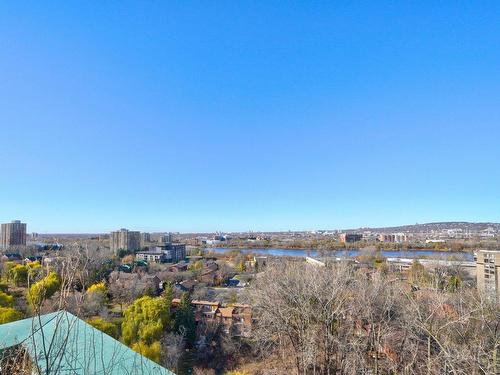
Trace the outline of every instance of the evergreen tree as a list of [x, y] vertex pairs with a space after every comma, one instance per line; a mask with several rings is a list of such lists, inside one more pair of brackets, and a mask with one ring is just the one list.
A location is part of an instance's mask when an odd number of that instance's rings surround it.
[[163, 285], [163, 291], [162, 295], [164, 299], [165, 299], [169, 306], [170, 307], [173, 297], [173, 288], [172, 283], [168, 282], [165, 282]]
[[191, 304], [191, 299], [189, 293], [184, 293], [181, 298], [179, 305], [176, 311], [175, 320], [175, 330], [180, 334], [184, 335], [186, 342], [191, 345], [193, 344], [196, 338], [196, 323], [194, 313]]

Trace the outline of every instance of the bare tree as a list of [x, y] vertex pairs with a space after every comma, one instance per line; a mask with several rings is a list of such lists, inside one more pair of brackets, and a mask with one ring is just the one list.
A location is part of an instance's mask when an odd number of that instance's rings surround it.
[[344, 323], [349, 312], [350, 286], [349, 288], [351, 268], [340, 264], [331, 269], [308, 266], [302, 263], [292, 262], [269, 268], [254, 284], [252, 299], [258, 320], [256, 335], [264, 352], [279, 347], [283, 349], [290, 347], [294, 352], [297, 371], [305, 374], [310, 368], [327, 373], [334, 373], [341, 365], [346, 349], [342, 338], [345, 330], [350, 329]]
[[[499, 373], [500, 321], [500, 306], [495, 300], [481, 295], [474, 290], [444, 288], [446, 276], [452, 274], [447, 269], [440, 269], [438, 278], [426, 286], [422, 284], [420, 290], [413, 290], [409, 284], [394, 275], [372, 270], [356, 272], [348, 266], [336, 263], [329, 267], [318, 268], [298, 262], [286, 262], [271, 266], [253, 283], [250, 293], [250, 300], [254, 306], [256, 325], [254, 332], [256, 347], [264, 357], [272, 355], [285, 359], [288, 353], [294, 353], [297, 374], [357, 374], [361, 373], [380, 374], [390, 373], [413, 374], [478, 374], [491, 375]], [[412, 271], [414, 275], [423, 273], [417, 265]]]
[[161, 363], [162, 365], [175, 371], [177, 371], [180, 360], [184, 353], [185, 341], [184, 336], [180, 334], [174, 333], [168, 333], [162, 336], [160, 341], [161, 345]]

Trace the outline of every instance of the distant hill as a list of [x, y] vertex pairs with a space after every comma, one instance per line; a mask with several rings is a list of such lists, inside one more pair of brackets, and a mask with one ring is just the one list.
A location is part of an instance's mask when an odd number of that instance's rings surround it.
[[357, 231], [370, 230], [383, 233], [384, 232], [401, 232], [418, 233], [433, 232], [451, 229], [460, 229], [464, 231], [468, 231], [475, 232], [487, 229], [488, 228], [492, 228], [496, 231], [500, 231], [500, 223], [482, 222], [483, 223], [465, 222], [436, 222], [434, 223], [429, 223], [399, 226], [389, 227], [367, 228], [358, 228]]

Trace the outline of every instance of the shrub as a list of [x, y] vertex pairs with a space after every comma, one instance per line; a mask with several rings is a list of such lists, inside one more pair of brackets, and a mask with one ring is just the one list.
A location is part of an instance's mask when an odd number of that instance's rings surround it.
[[98, 293], [107, 294], [107, 289], [103, 281], [92, 285], [87, 289], [87, 293]]
[[2, 291], [0, 291], [0, 306], [3, 307], [12, 307], [14, 299], [13, 296], [10, 295]]
[[27, 297], [28, 301], [32, 307], [40, 305], [43, 300], [51, 297], [59, 289], [61, 282], [58, 274], [54, 272], [50, 272], [47, 276], [38, 282], [32, 285], [29, 289]]
[[132, 345], [132, 349], [138, 353], [158, 363], [160, 362], [160, 349], [161, 351], [160, 342], [158, 341], [154, 341], [151, 345], [147, 345], [147, 344], [141, 341]]
[[13, 308], [9, 307], [0, 307], [0, 324], [8, 323], [22, 319], [22, 313], [18, 311]]
[[118, 327], [114, 324], [103, 319], [99, 317], [88, 320], [87, 323], [89, 324], [95, 328], [114, 338], [118, 338]]
[[17, 285], [21, 284], [22, 283], [26, 283], [28, 278], [28, 271], [29, 271], [27, 266], [19, 264], [17, 264], [10, 268], [9, 269], [8, 273], [9, 279], [10, 279]]

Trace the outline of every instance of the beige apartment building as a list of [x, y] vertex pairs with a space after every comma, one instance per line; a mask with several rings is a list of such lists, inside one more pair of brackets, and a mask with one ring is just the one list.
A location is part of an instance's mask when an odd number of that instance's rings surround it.
[[110, 232], [110, 246], [111, 250], [115, 255], [120, 249], [127, 250], [139, 250], [141, 247], [141, 235], [139, 231], [130, 231], [126, 229], [122, 228], [121, 230]]
[[10, 223], [1, 224], [0, 248], [6, 249], [12, 246], [26, 246], [26, 223], [22, 223], [18, 220], [15, 220]]
[[477, 286], [479, 290], [488, 294], [496, 295], [497, 298], [500, 298], [500, 250], [479, 250], [476, 254], [476, 268]]
[[150, 233], [144, 232], [141, 233], [141, 238], [142, 246], [144, 246], [149, 243], [151, 242], [151, 238]]
[[406, 234], [402, 233], [387, 234], [383, 233], [378, 235], [378, 239], [381, 243], [382, 242], [399, 243], [406, 242], [407, 238]]

